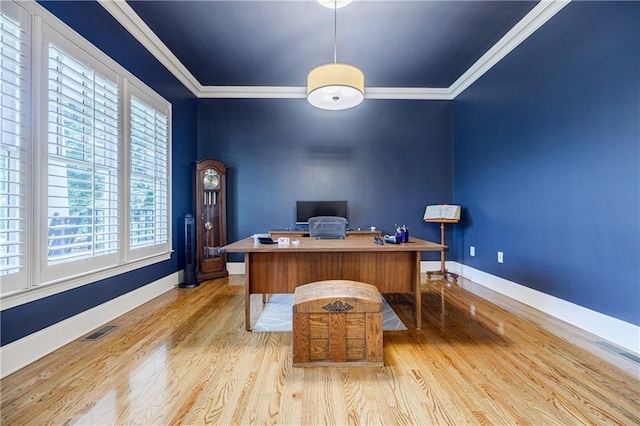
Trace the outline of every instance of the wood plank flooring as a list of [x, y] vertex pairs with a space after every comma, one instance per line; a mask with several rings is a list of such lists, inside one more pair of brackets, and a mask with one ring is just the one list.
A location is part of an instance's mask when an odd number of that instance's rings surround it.
[[1, 380], [1, 425], [122, 424], [168, 425], [181, 424], [255, 425], [379, 424], [384, 425], [509, 425], [513, 424], [558, 425], [597, 424], [640, 425], [640, 366], [592, 344], [592, 336], [462, 279], [458, 285], [422, 279], [422, 331], [414, 329], [411, 295], [393, 295], [386, 297], [410, 330], [384, 332], [384, 367], [334, 368], [292, 368], [291, 333], [251, 333], [244, 330], [243, 275], [206, 282], [194, 289], [174, 289], [110, 323], [119, 327], [95, 341], [75, 341], [23, 369]]

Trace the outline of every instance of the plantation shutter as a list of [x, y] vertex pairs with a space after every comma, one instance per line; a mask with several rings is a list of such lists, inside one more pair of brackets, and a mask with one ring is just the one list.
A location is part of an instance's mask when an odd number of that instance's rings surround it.
[[27, 29], [21, 23], [21, 11], [17, 8], [6, 8], [4, 6], [0, 16], [0, 182], [0, 293], [5, 294], [27, 287], [28, 250], [27, 241], [27, 193], [28, 183], [26, 174], [28, 161], [27, 142], [27, 106], [29, 101], [27, 60], [29, 53]]
[[169, 239], [169, 125], [167, 111], [157, 108], [135, 96], [130, 96], [131, 129], [130, 140], [131, 145], [130, 156], [130, 217], [129, 244], [131, 251], [145, 247], [157, 246], [160, 251], [165, 250]]
[[0, 10], [0, 295], [5, 309], [168, 260], [171, 256], [171, 105], [168, 101], [36, 3], [17, 0], [2, 0]]
[[88, 65], [80, 62], [53, 44], [49, 44], [48, 59], [48, 232], [47, 262], [51, 265], [98, 257], [116, 253], [119, 247], [118, 198], [118, 170], [119, 96], [117, 83], [105, 77]]

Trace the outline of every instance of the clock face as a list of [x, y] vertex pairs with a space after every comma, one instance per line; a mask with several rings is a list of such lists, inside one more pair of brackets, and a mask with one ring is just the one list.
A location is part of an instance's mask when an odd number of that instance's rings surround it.
[[203, 184], [205, 189], [218, 189], [220, 182], [220, 177], [217, 171], [211, 168], [205, 170], [203, 178]]

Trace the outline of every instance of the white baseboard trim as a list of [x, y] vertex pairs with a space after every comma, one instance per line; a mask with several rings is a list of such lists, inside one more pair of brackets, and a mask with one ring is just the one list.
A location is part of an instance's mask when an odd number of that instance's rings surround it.
[[[421, 271], [421, 273], [425, 273], [429, 271], [440, 271], [441, 266], [440, 261], [421, 261], [420, 267]], [[449, 271], [451, 267], [452, 267], [451, 262], [447, 261], [445, 263], [445, 268]]]
[[[448, 270], [474, 282], [568, 323], [589, 332], [636, 354], [640, 354], [640, 327], [603, 314], [511, 281], [504, 279], [453, 261], [447, 261], [445, 265]], [[440, 270], [440, 261], [421, 261], [421, 273]], [[227, 264], [230, 274], [245, 274], [244, 262], [233, 262]]]
[[[3, 378], [112, 320], [174, 288], [181, 282], [182, 271], [179, 271], [117, 298], [11, 343], [0, 348], [0, 378]], [[634, 353], [640, 353], [640, 327], [555, 297], [459, 263], [447, 261], [446, 265], [447, 269], [476, 283], [534, 308], [598, 336]], [[231, 262], [226, 265], [231, 275], [241, 275], [245, 273], [244, 262]], [[440, 261], [421, 261], [421, 272], [440, 270]]]
[[640, 354], [640, 327], [550, 295], [456, 262], [450, 262], [452, 271], [476, 283], [534, 308], [602, 338], [636, 354]]
[[174, 288], [180, 281], [181, 272], [176, 272], [156, 281], [60, 322], [0, 348], [0, 379], [5, 377], [67, 344], [87, 334], [91, 331], [160, 295]]
[[230, 275], [244, 275], [245, 273], [245, 263], [243, 262], [227, 262], [227, 271], [228, 271]]

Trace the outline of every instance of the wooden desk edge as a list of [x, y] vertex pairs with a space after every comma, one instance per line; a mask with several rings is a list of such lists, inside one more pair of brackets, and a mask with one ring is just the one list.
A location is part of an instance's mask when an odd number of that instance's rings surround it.
[[255, 243], [252, 237], [247, 237], [222, 247], [223, 250], [230, 253], [242, 253], [272, 251], [289, 251], [294, 252], [298, 251], [302, 252], [307, 251], [334, 251], [338, 252], [345, 251], [412, 251], [423, 252], [445, 250], [449, 248], [445, 245], [412, 237], [408, 243], [376, 245], [373, 240], [365, 242], [363, 238], [341, 239], [319, 239], [305, 238], [298, 244], [291, 243], [287, 245]]

